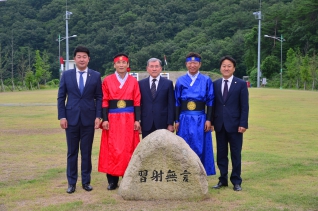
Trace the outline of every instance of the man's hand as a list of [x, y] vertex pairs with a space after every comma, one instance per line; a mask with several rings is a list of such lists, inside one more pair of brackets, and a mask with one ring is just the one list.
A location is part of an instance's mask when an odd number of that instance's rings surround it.
[[168, 130], [173, 133], [174, 131], [174, 126], [172, 125], [168, 125], [167, 130]]
[[108, 121], [104, 121], [102, 124], [102, 128], [106, 130], [109, 130], [109, 122]]
[[205, 126], [204, 131], [206, 132], [211, 131], [211, 122], [207, 120], [205, 123]]
[[60, 118], [60, 127], [63, 129], [67, 129], [68, 125], [67, 119], [66, 118], [62, 118], [61, 120]]
[[99, 128], [101, 122], [100, 118], [96, 118], [95, 121], [95, 129], [99, 129]]
[[247, 129], [243, 127], [239, 127], [238, 130], [239, 133], [244, 133], [246, 130]]
[[134, 130], [138, 130], [139, 131], [141, 129], [139, 121], [135, 121], [134, 124]]

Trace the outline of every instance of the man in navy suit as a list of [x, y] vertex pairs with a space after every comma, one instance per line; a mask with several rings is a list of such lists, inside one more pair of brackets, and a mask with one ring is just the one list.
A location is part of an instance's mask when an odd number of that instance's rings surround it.
[[65, 71], [62, 76], [61, 79], [58, 92], [58, 117], [62, 129], [65, 129], [67, 142], [67, 172], [68, 186], [67, 193], [71, 193], [75, 192], [78, 175], [78, 153], [80, 147], [81, 153], [81, 172], [82, 186], [85, 191], [90, 191], [94, 188], [90, 185], [91, 179], [91, 174], [92, 168], [91, 155], [95, 129], [99, 129], [101, 114], [102, 116], [102, 95], [101, 78], [100, 73], [88, 68], [90, 51], [85, 47], [79, 46], [74, 51], [74, 57], [76, 68]]
[[156, 58], [152, 58], [147, 61], [147, 71], [150, 76], [144, 79], [139, 81], [139, 85], [141, 94], [141, 121], [142, 137], [144, 138], [148, 135], [156, 130], [161, 129], [166, 129], [174, 133], [174, 115], [175, 103], [174, 90], [172, 81], [160, 76], [160, 72], [162, 71], [161, 61]]
[[214, 104], [214, 109], [212, 123], [216, 134], [217, 152], [217, 164], [220, 171], [220, 175], [218, 184], [212, 188], [218, 189], [225, 186], [228, 186], [228, 144], [231, 152], [232, 170], [230, 180], [234, 187], [233, 186], [234, 191], [242, 191], [241, 185], [242, 181], [241, 174], [241, 155], [243, 140], [243, 134], [248, 127], [248, 115], [249, 111], [248, 92], [246, 82], [238, 78], [233, 76], [237, 62], [230, 56], [225, 56], [220, 59], [220, 71], [223, 77], [214, 82], [214, 91], [215, 95]]

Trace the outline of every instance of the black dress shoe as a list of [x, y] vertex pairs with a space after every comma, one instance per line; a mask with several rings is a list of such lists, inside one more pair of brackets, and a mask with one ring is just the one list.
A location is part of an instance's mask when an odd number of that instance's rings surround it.
[[242, 190], [241, 185], [237, 184], [235, 186], [234, 184], [233, 190], [236, 191], [241, 191]]
[[212, 187], [215, 189], [220, 189], [222, 187], [227, 187], [228, 186], [227, 182], [226, 184], [221, 182], [218, 182], [218, 184]]
[[115, 190], [118, 186], [118, 185], [114, 183], [110, 183], [107, 188], [109, 190]]
[[67, 193], [71, 194], [75, 192], [76, 188], [76, 185], [69, 185], [67, 191]]
[[93, 189], [93, 187], [89, 184], [83, 184], [82, 186], [84, 190], [88, 191], [92, 191]]

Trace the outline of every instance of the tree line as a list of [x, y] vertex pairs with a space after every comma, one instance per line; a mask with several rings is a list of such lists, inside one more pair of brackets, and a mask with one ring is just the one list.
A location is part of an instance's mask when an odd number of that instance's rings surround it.
[[[68, 21], [69, 34], [78, 36], [69, 40], [70, 60], [72, 56], [72, 50], [78, 45], [87, 46], [91, 52], [91, 58], [89, 67], [98, 71], [105, 75], [113, 73], [112, 57], [119, 52], [126, 52], [130, 57], [131, 70], [145, 70], [146, 62], [151, 57], [162, 59], [166, 56], [168, 64], [165, 69], [169, 71], [185, 70], [184, 57], [188, 52], [193, 51], [200, 53], [203, 61], [201, 71], [219, 72], [219, 59], [225, 55], [230, 55], [237, 60], [236, 77], [248, 76], [251, 82], [255, 87], [257, 79], [257, 54], [258, 20], [254, 19], [253, 12], [260, 11], [260, 0], [254, 0], [120, 0], [116, 1], [104, 0], [68, 0], [66, 6], [66, 0], [9, 0], [0, 3], [0, 70], [1, 90], [29, 89], [40, 88], [46, 84], [57, 86], [59, 77], [59, 51], [57, 39], [59, 35], [65, 36], [65, 21], [64, 16], [66, 10], [73, 13]], [[317, 64], [316, 49], [318, 45], [318, 35], [316, 31], [318, 19], [318, 2], [314, 0], [269, 0], [261, 4], [261, 10], [263, 15], [261, 33], [261, 65], [262, 77], [266, 77], [268, 82], [267, 86], [279, 87], [282, 75], [283, 88], [309, 89], [317, 90]], [[282, 44], [282, 62], [280, 51], [281, 43], [277, 40], [264, 37], [264, 35], [279, 37], [283, 35], [285, 40]], [[61, 41], [61, 56], [65, 57], [65, 41]], [[280, 70], [281, 62], [283, 66], [281, 75]]]

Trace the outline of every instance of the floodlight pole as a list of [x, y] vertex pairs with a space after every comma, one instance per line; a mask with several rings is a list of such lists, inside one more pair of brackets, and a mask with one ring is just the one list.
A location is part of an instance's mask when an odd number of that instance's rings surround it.
[[281, 62], [280, 77], [280, 89], [282, 89], [282, 73], [283, 75], [282, 68], [282, 49], [283, 37], [281, 33], [280, 44], [281, 42]]
[[282, 44], [284, 40], [285, 42], [285, 39], [283, 39], [283, 37], [282, 33], [280, 37], [265, 35], [263, 36], [266, 37], [278, 40], [278, 42], [279, 40], [281, 44], [280, 48], [281, 46], [281, 54], [280, 52], [281, 56], [281, 62], [280, 77], [280, 89], [282, 89], [282, 76], [283, 72], [281, 71], [283, 71], [282, 64]]
[[258, 51], [257, 68], [257, 87], [260, 87], [260, 78], [261, 74], [260, 67], [260, 61], [261, 53], [260, 55], [261, 49], [261, 44], [260, 46], [261, 40], [261, 22], [262, 18], [261, 11], [257, 11], [259, 12], [254, 12], [253, 14], [255, 17], [256, 20], [257, 18], [259, 23], [258, 26]]
[[66, 25], [66, 37], [65, 35], [66, 41], [66, 59], [65, 70], [68, 70], [69, 68], [69, 43], [68, 38], [69, 40], [68, 31], [68, 21], [70, 18], [70, 14], [71, 16], [72, 12], [66, 11], [65, 17]]
[[[60, 52], [60, 42], [66, 39], [67, 37], [62, 37], [61, 38], [60, 33], [58, 39], [55, 40], [59, 42], [59, 65], [60, 63], [60, 57], [61, 59]], [[62, 71], [63, 71], [61, 67], [61, 64], [60, 67], [60, 78], [62, 75]], [[77, 35], [73, 35], [69, 37], [68, 38], [77, 37]]]

